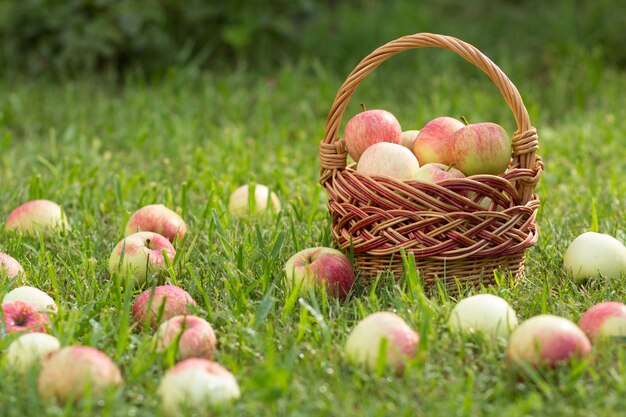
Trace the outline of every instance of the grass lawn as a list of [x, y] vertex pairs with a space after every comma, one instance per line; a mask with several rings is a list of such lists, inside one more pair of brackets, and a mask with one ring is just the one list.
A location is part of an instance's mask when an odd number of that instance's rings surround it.
[[[340, 303], [315, 292], [296, 297], [284, 284], [283, 262], [300, 248], [331, 244], [325, 191], [319, 184], [318, 146], [327, 112], [342, 79], [316, 60], [281, 68], [271, 77], [238, 71], [224, 76], [177, 70], [155, 83], [131, 74], [123, 87], [105, 77], [71, 82], [2, 81], [0, 100], [0, 219], [27, 199], [47, 198], [64, 205], [72, 228], [68, 235], [48, 240], [20, 238], [0, 229], [0, 250], [18, 259], [26, 270], [28, 283], [53, 295], [61, 310], [52, 320], [51, 331], [64, 345], [83, 344], [97, 347], [112, 357], [122, 370], [125, 386], [103, 403], [81, 402], [76, 409], [44, 405], [37, 395], [36, 372], [23, 379], [5, 366], [0, 367], [0, 413], [1, 417], [77, 415], [146, 416], [158, 414], [156, 387], [172, 359], [156, 353], [151, 333], [134, 331], [130, 318], [131, 303], [140, 290], [110, 277], [105, 268], [112, 248], [122, 237], [126, 220], [135, 209], [157, 201], [179, 210], [190, 230], [165, 281], [184, 287], [198, 303], [197, 313], [214, 326], [219, 342], [216, 360], [235, 373], [242, 390], [242, 398], [219, 415], [291, 416], [470, 416], [621, 415], [626, 405], [626, 361], [624, 344], [595, 349], [590, 360], [521, 382], [509, 375], [503, 365], [504, 346], [476, 340], [463, 340], [450, 334], [445, 324], [456, 299], [446, 294], [425, 294], [414, 279], [381, 280], [373, 287], [358, 286], [348, 301]], [[583, 286], [573, 284], [561, 269], [562, 256], [570, 241], [584, 231], [595, 230], [626, 239], [624, 224], [626, 163], [625, 75], [588, 62], [573, 61], [560, 64], [539, 77], [521, 77], [514, 68], [503, 67], [522, 93], [539, 136], [546, 171], [537, 190], [542, 200], [539, 244], [528, 252], [526, 280], [516, 283], [504, 278], [501, 286], [480, 290], [505, 297], [523, 320], [543, 312], [578, 320], [583, 311], [600, 300], [625, 300], [626, 282], [593, 281]], [[381, 67], [357, 92], [347, 112], [354, 115], [360, 102], [395, 113], [405, 129], [418, 128], [435, 116], [465, 114], [470, 121], [493, 120], [512, 132], [515, 122], [495, 88], [469, 66], [434, 62], [435, 68], [414, 71], [399, 58]], [[421, 334], [420, 352], [402, 377], [370, 374], [348, 365], [342, 350], [349, 331], [361, 317], [378, 310], [394, 310]], [[269, 185], [278, 193], [284, 209], [274, 218], [234, 221], [226, 210], [229, 195], [236, 187], [252, 181]], [[0, 351], [4, 351], [14, 337], [0, 338]], [[0, 297], [11, 288], [1, 283]]]

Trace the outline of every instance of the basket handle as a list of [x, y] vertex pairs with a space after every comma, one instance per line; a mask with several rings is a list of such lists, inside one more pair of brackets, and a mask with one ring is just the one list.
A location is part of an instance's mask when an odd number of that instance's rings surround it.
[[[321, 184], [325, 185], [333, 177], [333, 171], [346, 169], [347, 155], [344, 143], [339, 138], [339, 129], [343, 115], [352, 95], [362, 80], [387, 59], [405, 50], [426, 47], [434, 47], [449, 50], [457, 54], [486, 73], [500, 91], [515, 117], [517, 130], [514, 134], [512, 143], [514, 167], [536, 171], [535, 163], [536, 161], [535, 152], [538, 148], [538, 136], [530, 122], [528, 112], [517, 89], [499, 67], [472, 45], [450, 36], [428, 33], [419, 33], [396, 39], [378, 48], [362, 60], [349, 75], [337, 93], [327, 118], [325, 127], [324, 138], [320, 146]], [[530, 200], [535, 183], [528, 181], [518, 181], [516, 187], [524, 204]]]

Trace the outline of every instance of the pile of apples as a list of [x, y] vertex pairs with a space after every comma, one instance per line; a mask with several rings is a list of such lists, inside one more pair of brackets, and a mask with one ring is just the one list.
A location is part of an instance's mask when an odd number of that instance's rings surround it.
[[351, 118], [345, 126], [343, 138], [349, 155], [357, 164], [356, 171], [368, 176], [386, 176], [401, 180], [415, 180], [434, 183], [447, 179], [458, 178], [481, 174], [499, 175], [506, 170], [510, 161], [512, 150], [510, 138], [500, 125], [489, 122], [470, 124], [463, 118], [460, 120], [449, 117], [438, 117], [426, 123], [421, 130], [412, 130], [402, 131], [400, 124], [394, 115], [385, 110], [364, 110]]

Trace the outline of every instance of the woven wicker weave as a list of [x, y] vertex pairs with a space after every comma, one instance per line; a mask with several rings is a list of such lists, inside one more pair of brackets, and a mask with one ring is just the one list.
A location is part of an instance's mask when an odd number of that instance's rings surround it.
[[[543, 164], [535, 152], [538, 148], [538, 137], [517, 89], [499, 68], [476, 48], [456, 38], [435, 34], [421, 33], [400, 38], [378, 48], [359, 63], [338, 91], [327, 118], [324, 137], [320, 147], [321, 181], [329, 193], [328, 209], [332, 219], [332, 234], [335, 246], [347, 252], [352, 251], [357, 271], [365, 281], [384, 271], [403, 272], [401, 250], [414, 255], [416, 264], [427, 287], [439, 278], [451, 287], [456, 280], [469, 283], [493, 283], [493, 271], [497, 269], [508, 272], [518, 279], [524, 272], [525, 250], [536, 243], [538, 236], [535, 222], [539, 201], [533, 190], [541, 175]], [[410, 180], [402, 181], [384, 177], [369, 177], [356, 172], [354, 164], [347, 166], [347, 150], [338, 133], [343, 114], [353, 93], [364, 78], [388, 58], [406, 49], [435, 47], [453, 51], [486, 73], [501, 92], [516, 119], [517, 129], [512, 139], [513, 156], [506, 172], [499, 176], [480, 175], [428, 184]]]

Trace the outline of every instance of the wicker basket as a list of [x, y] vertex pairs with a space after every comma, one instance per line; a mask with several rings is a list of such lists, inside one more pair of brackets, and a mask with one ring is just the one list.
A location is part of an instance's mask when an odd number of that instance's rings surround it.
[[[540, 201], [533, 191], [541, 175], [543, 164], [535, 152], [538, 148], [538, 137], [517, 89], [499, 68], [476, 48], [456, 38], [436, 34], [421, 33], [397, 39], [378, 48], [359, 63], [338, 91], [327, 118], [324, 137], [320, 147], [321, 181], [329, 193], [328, 209], [332, 219], [332, 234], [335, 246], [346, 252], [353, 252], [356, 271], [366, 282], [385, 270], [398, 274], [403, 272], [403, 251], [414, 256], [416, 265], [427, 287], [440, 279], [451, 288], [457, 283], [488, 284], [494, 281], [494, 269], [509, 272], [517, 279], [524, 274], [525, 250], [537, 242], [536, 216]], [[435, 47], [453, 51], [486, 73], [501, 92], [516, 119], [517, 129], [512, 140], [513, 156], [507, 170], [501, 175], [475, 175], [467, 178], [447, 180], [432, 184], [363, 175], [356, 172], [354, 164], [347, 166], [347, 150], [338, 133], [343, 114], [353, 93], [363, 79], [389, 57], [406, 50], [423, 47]]]

